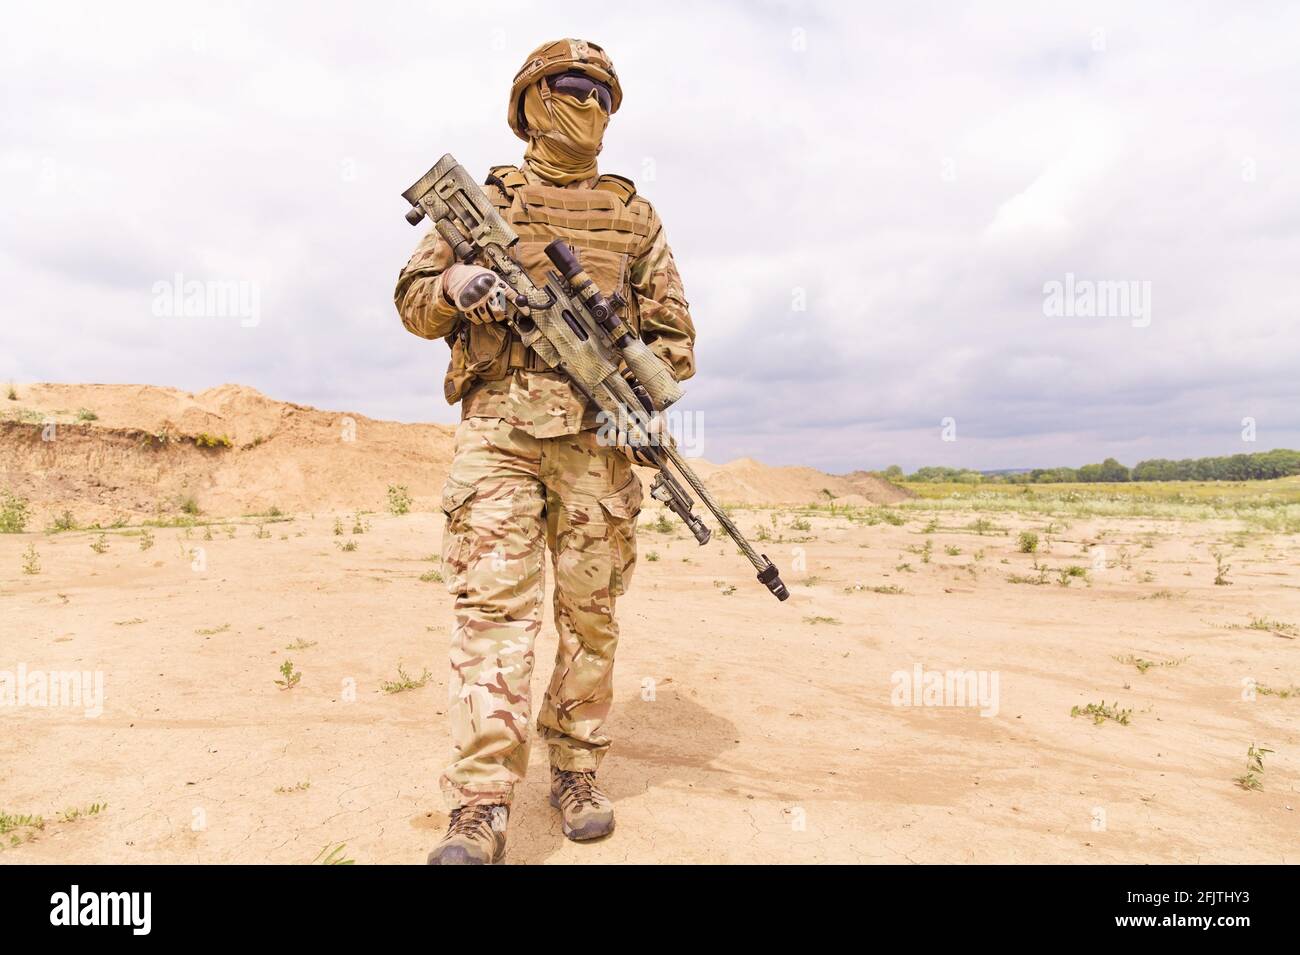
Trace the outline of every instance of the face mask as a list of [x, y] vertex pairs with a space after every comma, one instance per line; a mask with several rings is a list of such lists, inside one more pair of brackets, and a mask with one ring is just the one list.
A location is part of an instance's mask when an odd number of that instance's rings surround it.
[[526, 91], [524, 97], [524, 115], [531, 137], [524, 157], [536, 171], [547, 180], [561, 185], [596, 176], [596, 160], [609, 119], [595, 94], [580, 102], [573, 97], [547, 89], [548, 97], [542, 96], [542, 86], [540, 82]]

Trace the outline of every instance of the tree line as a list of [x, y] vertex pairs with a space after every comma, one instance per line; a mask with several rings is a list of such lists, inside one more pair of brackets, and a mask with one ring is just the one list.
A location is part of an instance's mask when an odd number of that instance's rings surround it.
[[1163, 459], [1142, 460], [1130, 469], [1113, 458], [1079, 467], [1038, 468], [1016, 473], [985, 473], [968, 469], [936, 466], [923, 467], [907, 475], [900, 466], [894, 465], [881, 472], [885, 478], [926, 483], [1048, 484], [1055, 483], [1116, 483], [1150, 481], [1239, 481], [1272, 479], [1300, 474], [1300, 450], [1277, 449], [1265, 452], [1175, 460]]

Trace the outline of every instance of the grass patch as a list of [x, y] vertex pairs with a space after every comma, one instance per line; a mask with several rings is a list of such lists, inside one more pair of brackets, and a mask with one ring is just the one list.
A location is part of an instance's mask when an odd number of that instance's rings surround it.
[[312, 864], [331, 865], [355, 865], [355, 860], [345, 857], [346, 844], [326, 845], [312, 861]]
[[1255, 630], [1268, 632], [1294, 639], [1300, 631], [1295, 625], [1276, 620], [1271, 620], [1264, 617], [1252, 617], [1250, 623], [1246, 625], [1245, 629]]

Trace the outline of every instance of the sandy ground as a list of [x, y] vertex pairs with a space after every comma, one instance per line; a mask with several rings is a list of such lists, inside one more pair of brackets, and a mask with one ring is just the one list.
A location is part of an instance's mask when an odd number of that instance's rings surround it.
[[[644, 513], [639, 569], [623, 601], [613, 748], [601, 776], [617, 806], [618, 830], [601, 844], [568, 844], [546, 799], [545, 751], [537, 747], [510, 825], [509, 862], [1269, 862], [1300, 862], [1300, 698], [1249, 692], [1248, 679], [1276, 690], [1300, 684], [1300, 638], [1244, 627], [1255, 616], [1300, 623], [1300, 539], [1257, 534], [1229, 547], [1232, 586], [1215, 586], [1209, 547], [1227, 528], [1133, 519], [1078, 522], [1058, 532], [1042, 562], [1092, 568], [1102, 545], [1108, 565], [1069, 585], [1009, 583], [1011, 574], [1031, 576], [1034, 557], [1016, 552], [1016, 531], [1043, 522], [995, 517], [1006, 533], [958, 530], [974, 516], [945, 514], [932, 534], [916, 514], [903, 527], [816, 516], [809, 531], [793, 529], [791, 511], [738, 511], [743, 530], [779, 523], [765, 549], [783, 566], [793, 597], [775, 603], [730, 548], [651, 530]], [[46, 827], [7, 834], [0, 862], [307, 863], [332, 844], [359, 863], [420, 863], [446, 824], [436, 779], [448, 749], [444, 720], [451, 601], [439, 583], [419, 580], [435, 563], [442, 521], [430, 513], [367, 515], [368, 532], [335, 536], [333, 512], [273, 523], [213, 529], [154, 529], [155, 546], [141, 551], [138, 531], [108, 531], [106, 553], [91, 550], [98, 532], [0, 535], [0, 670], [102, 670], [105, 711], [94, 719], [71, 707], [6, 706], [0, 744], [0, 812], [42, 814]], [[999, 678], [996, 716], [970, 706], [894, 706], [892, 674], [924, 669], [984, 671]], [[1129, 725], [1071, 717], [1072, 706], [1105, 701], [1133, 711]], [[1251, 743], [1267, 748], [1259, 792], [1238, 787]], [[549, 622], [539, 642], [533, 697], [539, 700], [556, 639]], [[425, 687], [384, 694], [400, 663], [411, 676], [432, 672]], [[302, 679], [286, 691], [274, 683], [288, 658]], [[101, 813], [61, 822], [59, 812], [108, 803]], [[24, 575], [22, 554], [34, 542], [42, 572]], [[1144, 671], [1115, 659], [1132, 654], [1158, 664]], [[196, 571], [191, 549], [202, 548], [206, 566]], [[914, 552], [932, 539], [931, 559]]]

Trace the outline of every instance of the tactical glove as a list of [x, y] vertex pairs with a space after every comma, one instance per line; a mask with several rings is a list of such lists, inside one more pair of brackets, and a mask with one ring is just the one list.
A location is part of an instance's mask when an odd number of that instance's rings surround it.
[[442, 293], [446, 302], [456, 309], [467, 319], [476, 324], [485, 324], [503, 320], [506, 316], [506, 306], [508, 287], [492, 270], [480, 266], [457, 263], [448, 267], [442, 274]]
[[[654, 448], [670, 443], [672, 439], [664, 418], [660, 414], [642, 420], [649, 447]], [[654, 462], [641, 447], [631, 444], [626, 433], [618, 430], [615, 439], [616, 445], [633, 464], [643, 466], [652, 466]]]

